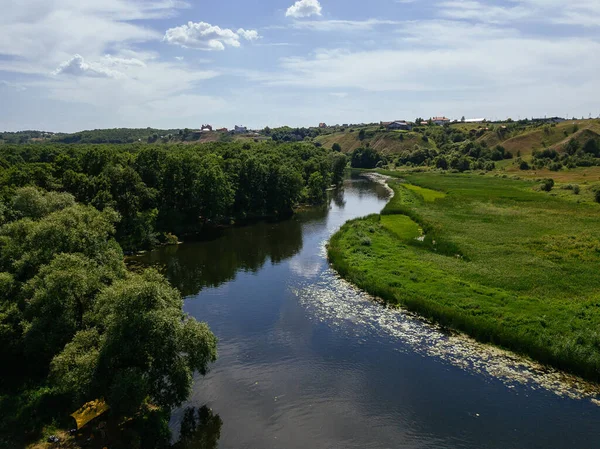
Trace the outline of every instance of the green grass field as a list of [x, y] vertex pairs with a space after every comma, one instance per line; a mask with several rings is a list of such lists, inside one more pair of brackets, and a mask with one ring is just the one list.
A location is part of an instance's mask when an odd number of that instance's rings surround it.
[[481, 341], [493, 343], [530, 356], [540, 361], [594, 380], [600, 380], [600, 221], [600, 206], [592, 203], [579, 203], [533, 190], [535, 183], [485, 176], [425, 173], [402, 175], [411, 185], [389, 181], [396, 194], [381, 214], [348, 222], [331, 240], [328, 251], [330, 260], [340, 274], [360, 287], [390, 303], [402, 305], [436, 321], [469, 334]]

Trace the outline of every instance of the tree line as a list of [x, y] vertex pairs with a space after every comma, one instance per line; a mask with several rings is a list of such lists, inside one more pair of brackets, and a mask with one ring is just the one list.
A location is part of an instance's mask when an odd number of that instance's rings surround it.
[[298, 203], [320, 204], [324, 202], [326, 188], [341, 181], [346, 163], [345, 156], [308, 144], [279, 144], [265, 143], [216, 143], [199, 146], [183, 145], [60, 145], [56, 144], [4, 145], [0, 147], [0, 199], [9, 218], [18, 218], [18, 213], [10, 211], [11, 196], [17, 187], [36, 186], [46, 190], [71, 193], [79, 203], [93, 206], [100, 211], [111, 209], [118, 212], [120, 218], [116, 225], [116, 239], [126, 251], [146, 249], [174, 238], [201, 232], [204, 227], [223, 223], [267, 217], [284, 218], [290, 216]]

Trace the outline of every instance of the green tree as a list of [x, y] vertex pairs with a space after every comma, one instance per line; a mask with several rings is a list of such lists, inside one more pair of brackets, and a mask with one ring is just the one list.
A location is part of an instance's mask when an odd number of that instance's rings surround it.
[[317, 172], [313, 172], [310, 177], [308, 183], [307, 187], [308, 195], [308, 200], [313, 204], [320, 204], [324, 202], [326, 197], [326, 182], [321, 174]]
[[340, 144], [336, 142], [332, 146], [332, 150], [336, 152], [341, 152], [342, 150], [342, 149]]
[[14, 274], [16, 279], [20, 281], [30, 279], [36, 275], [41, 266], [49, 264], [58, 253], [80, 253], [100, 265], [113, 272], [124, 272], [123, 253], [114, 238], [114, 225], [118, 219], [118, 214], [109, 209], [102, 212], [88, 206], [76, 205], [50, 214], [35, 222], [25, 219], [10, 223], [0, 228], [0, 271], [6, 271]]
[[361, 141], [365, 139], [366, 135], [364, 128], [363, 130], [362, 128], [359, 132], [358, 136]]
[[209, 363], [216, 361], [216, 339], [206, 324], [185, 316], [182, 311], [182, 300], [180, 294], [159, 274], [151, 269], [139, 274], [132, 274], [125, 280], [117, 282], [103, 291], [97, 299], [95, 314], [97, 325], [104, 337], [100, 349], [95, 381], [113, 409], [122, 414], [134, 413], [147, 397], [155, 405], [168, 409], [178, 405], [189, 396], [194, 370], [203, 375], [207, 372]]
[[74, 205], [76, 201], [72, 195], [67, 193], [51, 192], [44, 191], [36, 187], [24, 187], [17, 190], [12, 201], [12, 209], [17, 218], [24, 218], [39, 219], [48, 214]]
[[67, 254], [63, 253], [56, 256], [49, 264], [42, 267], [39, 272], [24, 288], [24, 293], [27, 298], [24, 316], [28, 320], [24, 337], [25, 351], [38, 366], [45, 366], [74, 336], [80, 330], [84, 329], [84, 318], [94, 305], [94, 299], [101, 287], [121, 276], [123, 272], [113, 272], [89, 259], [79, 254]]
[[343, 182], [344, 174], [348, 161], [347, 156], [341, 153], [333, 154], [332, 161], [332, 184], [338, 185]]

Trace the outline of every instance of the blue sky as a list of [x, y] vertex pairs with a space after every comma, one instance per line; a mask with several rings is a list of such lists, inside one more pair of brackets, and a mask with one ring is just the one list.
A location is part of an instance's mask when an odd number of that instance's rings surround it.
[[438, 116], [499, 119], [550, 115], [595, 116], [600, 115], [600, 0], [580, 0], [576, 3], [554, 0], [457, 1], [453, 0], [263, 0], [254, 2], [238, 0], [202, 1], [156, 0], [0, 0], [0, 130], [39, 129], [61, 131], [114, 127], [198, 128], [202, 123], [231, 127], [235, 124], [256, 128], [267, 126], [314, 126], [320, 122], [351, 123]]

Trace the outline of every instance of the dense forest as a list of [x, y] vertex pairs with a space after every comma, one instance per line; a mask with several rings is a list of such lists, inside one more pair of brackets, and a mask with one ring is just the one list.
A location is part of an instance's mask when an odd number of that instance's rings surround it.
[[[201, 232], [204, 227], [235, 221], [269, 217], [283, 218], [291, 215], [297, 203], [319, 204], [324, 201], [326, 188], [340, 181], [346, 164], [346, 157], [308, 144], [281, 144], [265, 143], [216, 143], [199, 146], [179, 145], [64, 145], [54, 144], [4, 145], [0, 147], [0, 201], [4, 210], [0, 219], [12, 221], [21, 217], [23, 212], [11, 206], [17, 188], [33, 186], [46, 190], [69, 193], [79, 203], [92, 206], [101, 211], [112, 209], [120, 215], [116, 225], [116, 238], [125, 251], [144, 249], [184, 236]], [[29, 190], [28, 195], [36, 196], [35, 190]]]
[[194, 371], [204, 375], [216, 357], [216, 339], [207, 326], [183, 314], [181, 292], [170, 285], [163, 276], [151, 269], [131, 271], [125, 266], [123, 250], [132, 251], [177, 241], [179, 237], [200, 234], [216, 226], [249, 219], [289, 217], [299, 203], [320, 204], [326, 200], [326, 188], [341, 181], [346, 164], [346, 156], [304, 143], [286, 144], [268, 143], [218, 143], [199, 146], [181, 145], [95, 145], [37, 144], [0, 146], [0, 348], [2, 385], [0, 389], [0, 446], [8, 446], [20, 438], [37, 438], [45, 424], [68, 425], [68, 415], [87, 401], [102, 399], [109, 405], [113, 421], [132, 416], [118, 443], [125, 447], [166, 447], [169, 443], [168, 417], [170, 410], [188, 397]]

